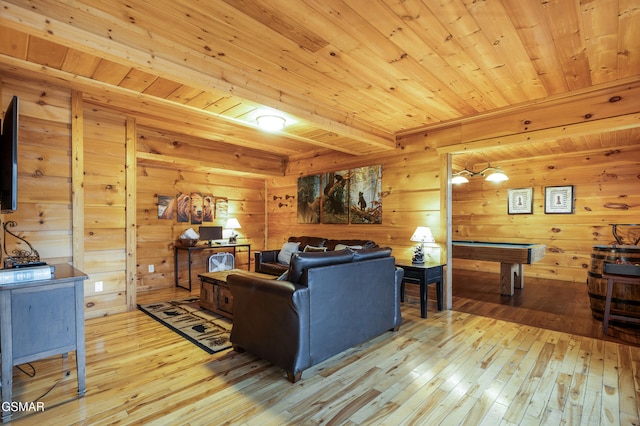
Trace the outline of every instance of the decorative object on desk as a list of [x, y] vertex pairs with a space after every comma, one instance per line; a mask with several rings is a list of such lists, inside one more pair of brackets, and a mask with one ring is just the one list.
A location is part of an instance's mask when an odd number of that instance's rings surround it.
[[225, 225], [225, 229], [230, 229], [231, 233], [229, 237], [229, 244], [236, 244], [238, 235], [235, 231], [235, 229], [240, 229], [241, 227], [237, 219], [235, 218], [229, 218], [226, 223]]
[[231, 321], [219, 315], [200, 308], [198, 297], [188, 299], [148, 304], [137, 306], [140, 310], [167, 327], [211, 354], [222, 351], [231, 347], [229, 336], [232, 325]]
[[[17, 222], [13, 221], [8, 221], [3, 224], [4, 232], [3, 248], [5, 255], [4, 264], [4, 268], [15, 268], [29, 266], [39, 266], [46, 265], [46, 263], [41, 261], [38, 251], [32, 247], [30, 243], [25, 239], [13, 233], [7, 229], [8, 227], [12, 228], [17, 226]], [[15, 238], [26, 243], [30, 250], [29, 251], [16, 248], [12, 250], [10, 255], [7, 251], [7, 234], [9, 234]]]
[[423, 226], [418, 226], [409, 240], [420, 243], [416, 247], [414, 251], [414, 255], [412, 258], [412, 264], [424, 264], [424, 250], [425, 242], [429, 247], [435, 246], [435, 239], [429, 227]]
[[516, 189], [508, 189], [508, 214], [533, 214], [533, 188], [518, 188]]
[[189, 228], [180, 235], [179, 239], [182, 246], [187, 247], [191, 247], [195, 246], [198, 242], [199, 240], [199, 236], [197, 232], [191, 228]]
[[559, 213], [560, 214], [572, 214], [574, 211], [574, 206], [573, 185], [567, 186], [557, 186], [545, 187], [545, 214]]

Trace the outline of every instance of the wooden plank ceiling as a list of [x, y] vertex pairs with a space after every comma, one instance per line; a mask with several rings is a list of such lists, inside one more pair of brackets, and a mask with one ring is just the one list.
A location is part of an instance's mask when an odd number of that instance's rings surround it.
[[[265, 152], [285, 160], [335, 152], [363, 155], [394, 149], [397, 137], [477, 116], [613, 83], [639, 80], [640, 70], [640, 9], [636, 0], [549, 1], [529, 0], [235, 0], [215, 1], [157, 0], [0, 0], [0, 71], [12, 75], [47, 79], [82, 90], [86, 100], [133, 112], [140, 123]], [[633, 129], [545, 142], [544, 150], [551, 153], [620, 145], [638, 141], [638, 131]], [[256, 116], [275, 113], [286, 119], [285, 130], [271, 135], [256, 129]], [[479, 162], [489, 155], [494, 159], [517, 158], [540, 152], [540, 147], [521, 146], [475, 155]]]

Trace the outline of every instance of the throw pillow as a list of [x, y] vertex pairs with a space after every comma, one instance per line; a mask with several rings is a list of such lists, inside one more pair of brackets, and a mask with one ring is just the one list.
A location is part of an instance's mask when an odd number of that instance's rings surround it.
[[358, 250], [362, 249], [363, 247], [360, 245], [351, 245], [351, 246], [343, 244], [338, 244], [335, 246], [335, 250], [337, 251], [345, 249]]
[[278, 254], [278, 262], [288, 265], [290, 263], [291, 255], [294, 253], [299, 251], [299, 247], [300, 243], [295, 242], [288, 242], [284, 243], [281, 249]]
[[308, 245], [304, 248], [303, 252], [324, 252], [328, 249], [325, 247], [320, 247]]

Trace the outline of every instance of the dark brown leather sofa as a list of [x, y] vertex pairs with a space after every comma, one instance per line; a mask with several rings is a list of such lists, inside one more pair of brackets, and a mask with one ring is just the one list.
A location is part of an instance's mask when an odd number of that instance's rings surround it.
[[[319, 247], [324, 247], [329, 251], [334, 251], [336, 246], [340, 244], [348, 246], [358, 246], [364, 248], [370, 248], [379, 247], [376, 243], [370, 240], [352, 239], [329, 239], [321, 237], [309, 236], [290, 236], [287, 242], [296, 242], [300, 243], [299, 247], [302, 252], [306, 246]], [[278, 256], [280, 249], [274, 250], [266, 250], [255, 253], [255, 271], [278, 276], [287, 271], [289, 265], [278, 261]]]
[[235, 350], [250, 352], [285, 370], [291, 383], [300, 380], [303, 370], [347, 349], [391, 330], [397, 331], [402, 321], [400, 309], [400, 288], [404, 271], [396, 266], [389, 248], [374, 248], [354, 251], [348, 249], [336, 251], [296, 253], [292, 256], [287, 281], [267, 279], [245, 275], [230, 275], [227, 280], [234, 299], [234, 318], [230, 339]]

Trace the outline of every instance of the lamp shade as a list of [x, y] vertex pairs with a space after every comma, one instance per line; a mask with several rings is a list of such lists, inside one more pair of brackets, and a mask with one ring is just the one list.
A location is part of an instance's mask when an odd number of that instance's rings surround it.
[[226, 223], [225, 226], [226, 229], [239, 229], [242, 227], [241, 226], [236, 218], [229, 218]]
[[429, 227], [423, 226], [418, 226], [415, 231], [410, 240], [415, 242], [426, 243], [435, 243], [435, 240]]
[[486, 178], [487, 181], [495, 182], [499, 182], [508, 180], [509, 179], [506, 174], [501, 171], [498, 170], [488, 175]]

